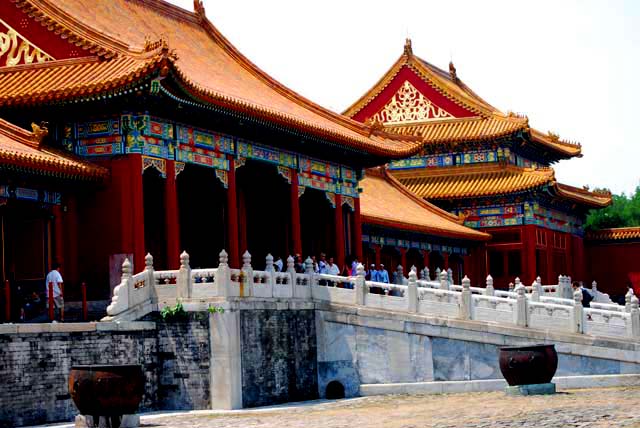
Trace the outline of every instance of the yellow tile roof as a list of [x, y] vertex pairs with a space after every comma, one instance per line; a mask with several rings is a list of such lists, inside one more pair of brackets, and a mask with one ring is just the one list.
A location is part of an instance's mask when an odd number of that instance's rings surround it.
[[430, 200], [437, 199], [464, 198], [505, 194], [526, 190], [548, 184], [554, 179], [554, 171], [550, 168], [523, 168], [507, 165], [481, 165], [479, 166], [465, 166], [442, 168], [435, 170], [426, 169], [418, 171], [393, 171], [394, 176], [411, 191], [420, 197]]
[[[95, 77], [88, 73], [90, 66], [76, 73], [34, 72], [39, 79], [31, 79], [32, 85], [22, 85], [16, 95], [39, 92], [41, 98], [31, 98], [32, 101], [42, 101], [54, 96], [46, 89], [61, 94], [67, 86], [71, 95], [76, 95], [72, 89], [86, 84], [88, 94], [119, 84], [122, 78], [131, 76], [132, 68], [146, 65], [135, 62], [146, 52], [164, 45], [176, 54], [166, 58], [168, 69], [186, 91], [200, 100], [237, 111], [284, 126], [291, 126], [302, 131], [381, 157], [398, 158], [409, 156], [420, 150], [420, 143], [407, 140], [388, 139], [372, 133], [371, 127], [330, 111], [310, 101], [276, 81], [242, 55], [207, 19], [201, 3], [196, 1], [196, 12], [189, 12], [161, 0], [111, 0], [107, 1], [83, 0], [23, 0], [15, 4], [31, 16], [36, 16], [52, 30], [52, 38], [59, 34], [82, 41], [84, 47], [96, 45], [102, 48], [103, 58], [116, 57], [96, 64]], [[24, 66], [23, 74], [30, 75], [32, 66]], [[0, 75], [0, 79], [6, 79], [4, 87], [10, 87], [9, 77]], [[48, 61], [42, 68], [55, 67], [55, 61]], [[12, 75], [24, 83], [28, 79]], [[4, 103], [17, 102], [13, 97]]]
[[590, 207], [603, 207], [611, 204], [611, 194], [607, 191], [590, 191], [563, 184], [556, 182], [554, 171], [551, 167], [526, 168], [511, 165], [496, 164], [490, 165], [459, 166], [431, 169], [427, 168], [420, 170], [400, 170], [392, 171], [393, 175], [412, 192], [418, 196], [430, 200], [439, 200], [456, 199], [502, 195], [535, 189], [546, 185], [558, 197], [571, 200]]
[[452, 238], [474, 240], [489, 240], [489, 235], [462, 225], [463, 220], [417, 197], [384, 170], [383, 169], [368, 170], [366, 176], [360, 183], [363, 190], [360, 201], [363, 223], [380, 225], [396, 229], [415, 231], [427, 234]]
[[616, 240], [640, 239], [640, 227], [626, 227], [622, 228], [614, 228], [604, 229], [593, 231], [587, 232], [586, 237], [589, 240], [603, 240], [601, 241]]

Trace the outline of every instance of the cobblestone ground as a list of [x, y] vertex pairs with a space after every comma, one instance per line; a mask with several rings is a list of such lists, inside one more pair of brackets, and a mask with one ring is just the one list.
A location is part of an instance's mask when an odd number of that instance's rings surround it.
[[336, 428], [375, 427], [385, 428], [522, 427], [640, 427], [640, 387], [570, 390], [550, 396], [507, 397], [503, 392], [413, 396], [402, 395], [369, 397], [359, 399], [325, 402], [293, 408], [260, 412], [250, 411], [225, 415], [201, 414], [189, 414], [144, 418], [141, 425], [145, 427], [252, 428], [287, 428], [310, 427]]

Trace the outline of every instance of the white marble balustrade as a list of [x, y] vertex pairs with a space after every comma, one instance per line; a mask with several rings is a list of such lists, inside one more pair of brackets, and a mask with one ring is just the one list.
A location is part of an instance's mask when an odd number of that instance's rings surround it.
[[271, 255], [266, 256], [264, 271], [253, 270], [250, 253], [244, 252], [242, 269], [233, 269], [228, 266], [228, 255], [224, 250], [219, 254], [219, 267], [207, 269], [190, 269], [188, 253], [180, 254], [180, 270], [154, 271], [152, 255], [145, 257], [145, 271], [132, 275], [129, 260], [123, 262], [121, 283], [114, 289], [114, 295], [107, 311], [109, 319], [139, 317], [162, 306], [180, 301], [187, 303], [214, 301], [227, 298], [300, 299], [335, 304], [359, 306], [393, 312], [406, 312], [436, 317], [453, 318], [547, 330], [624, 338], [640, 339], [640, 312], [637, 299], [630, 291], [625, 307], [602, 302], [594, 302], [590, 308], [582, 308], [582, 291], [571, 289], [570, 277], [560, 276], [558, 285], [543, 286], [539, 278], [527, 288], [517, 278], [512, 291], [494, 290], [492, 276], [487, 276], [485, 288], [470, 286], [471, 281], [465, 275], [461, 285], [452, 284], [451, 275], [445, 271], [438, 272], [439, 280], [423, 279], [418, 280], [416, 270], [412, 268], [408, 278], [399, 278], [396, 285], [365, 280], [364, 266], [358, 265], [357, 275], [348, 277], [315, 273], [311, 259], [305, 260], [305, 273], [295, 272], [293, 257], [287, 259], [286, 271], [276, 273]]

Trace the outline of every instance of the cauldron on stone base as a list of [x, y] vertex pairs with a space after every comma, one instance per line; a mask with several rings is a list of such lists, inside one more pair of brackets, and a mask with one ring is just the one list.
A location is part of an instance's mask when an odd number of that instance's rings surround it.
[[69, 377], [69, 391], [72, 398], [81, 415], [86, 426], [116, 428], [127, 426], [131, 426], [131, 422], [123, 423], [123, 415], [134, 415], [141, 401], [144, 390], [144, 376], [141, 365], [77, 365], [72, 367]]
[[558, 357], [555, 348], [553, 344], [537, 344], [539, 345], [500, 347], [499, 361], [500, 369], [509, 386], [506, 391], [509, 394], [525, 395], [538, 394], [547, 394], [555, 392], [555, 385], [551, 381], [557, 369], [558, 361]]

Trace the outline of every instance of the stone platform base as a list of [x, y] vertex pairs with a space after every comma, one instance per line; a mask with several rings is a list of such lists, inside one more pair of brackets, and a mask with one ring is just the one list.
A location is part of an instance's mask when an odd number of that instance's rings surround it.
[[553, 383], [545, 383], [543, 384], [532, 384], [528, 385], [508, 386], [505, 389], [506, 395], [513, 396], [543, 395], [556, 394], [556, 385]]
[[[94, 425], [94, 420], [93, 416], [85, 415], [77, 415], [75, 419], [75, 428], [93, 428], [97, 426], [99, 428], [110, 428], [112, 427], [106, 417], [101, 416], [97, 425]], [[138, 428], [140, 425], [140, 416], [136, 414], [131, 415], [122, 415], [120, 422], [120, 428]]]

